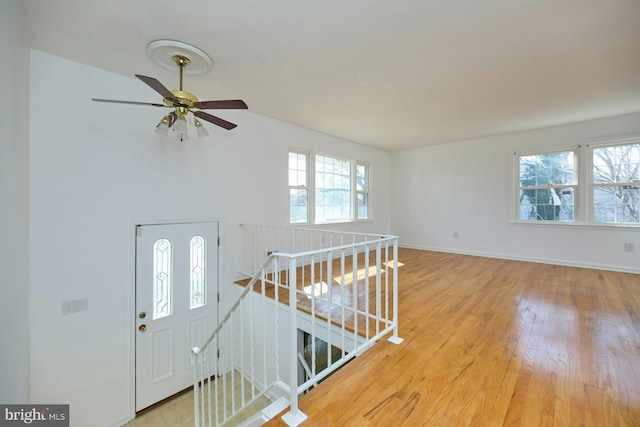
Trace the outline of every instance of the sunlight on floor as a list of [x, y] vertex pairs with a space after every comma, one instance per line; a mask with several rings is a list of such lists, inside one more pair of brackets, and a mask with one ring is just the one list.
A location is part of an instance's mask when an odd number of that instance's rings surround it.
[[314, 285], [305, 286], [304, 289], [305, 294], [311, 296], [312, 294], [316, 296], [320, 296], [326, 294], [328, 291], [328, 285], [327, 283], [323, 281], [324, 282], [314, 284]]

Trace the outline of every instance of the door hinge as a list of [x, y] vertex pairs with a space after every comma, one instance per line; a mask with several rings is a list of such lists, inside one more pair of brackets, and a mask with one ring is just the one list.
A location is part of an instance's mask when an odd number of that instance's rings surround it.
[[220, 237], [218, 237], [217, 242], [218, 242], [218, 246], [220, 246], [221, 241]]
[[219, 304], [220, 300], [220, 293], [218, 293], [217, 296], [217, 301]]
[[218, 348], [217, 353], [217, 358], [220, 358], [220, 351]]
[[138, 225], [137, 227], [136, 225], [136, 237], [141, 237], [142, 235], [142, 227]]

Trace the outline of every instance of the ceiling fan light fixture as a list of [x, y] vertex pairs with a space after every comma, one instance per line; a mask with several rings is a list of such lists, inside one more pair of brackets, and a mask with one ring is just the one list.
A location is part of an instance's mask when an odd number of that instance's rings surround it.
[[167, 122], [162, 121], [156, 126], [155, 133], [156, 133], [163, 136], [168, 136], [168, 131], [169, 131]]
[[181, 116], [176, 119], [174, 125], [173, 123], [173, 128], [177, 135], [178, 140], [182, 141], [189, 140], [187, 130], [188, 132], [188, 129], [187, 122], [185, 118]]
[[195, 119], [194, 120], [194, 125], [197, 132], [197, 136], [201, 139], [206, 137], [209, 136], [209, 133], [199, 120]]
[[169, 126], [170, 128], [174, 121], [174, 117], [171, 115], [167, 115], [160, 121], [156, 127], [155, 132], [156, 133], [164, 136], [168, 136]]

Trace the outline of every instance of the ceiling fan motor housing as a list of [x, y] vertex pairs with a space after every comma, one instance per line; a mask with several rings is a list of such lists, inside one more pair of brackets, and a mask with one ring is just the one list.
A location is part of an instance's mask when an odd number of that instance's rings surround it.
[[189, 108], [193, 108], [198, 101], [197, 97], [191, 93], [179, 90], [171, 90], [170, 92], [177, 98], [178, 102], [177, 102], [164, 98], [163, 101], [167, 106], [175, 107], [176, 113], [180, 116], [185, 116], [189, 112]]

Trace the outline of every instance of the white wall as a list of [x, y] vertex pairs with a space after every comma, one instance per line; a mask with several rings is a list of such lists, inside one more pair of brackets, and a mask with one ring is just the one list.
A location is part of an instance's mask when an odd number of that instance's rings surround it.
[[[208, 139], [179, 143], [152, 133], [164, 110], [146, 107], [93, 103], [90, 97], [158, 101], [158, 95], [134, 77], [120, 76], [32, 50], [31, 57], [30, 129], [31, 205], [31, 268], [32, 400], [51, 403], [70, 403], [72, 426], [114, 426], [133, 416], [133, 353], [134, 337], [133, 224], [140, 222], [204, 219], [222, 219], [222, 249], [223, 299], [228, 303], [227, 292], [235, 275], [234, 240], [238, 223], [285, 224], [288, 218], [288, 191], [286, 185], [287, 147], [291, 145], [372, 162], [373, 209], [376, 220], [357, 225], [356, 231], [390, 231], [390, 154], [243, 111], [220, 112], [220, 116], [239, 125], [231, 132], [205, 124], [212, 135]], [[65, 316], [60, 315], [62, 301], [86, 297], [89, 301], [89, 310]]]
[[29, 193], [28, 134], [29, 53], [24, 6], [20, 0], [0, 0], [0, 92], [3, 98], [0, 104], [0, 127], [2, 134], [0, 142], [0, 233], [2, 240], [0, 248], [0, 403], [29, 403], [29, 395], [29, 238]]
[[[513, 151], [590, 143], [640, 134], [640, 114], [628, 115], [542, 129], [421, 148], [392, 154], [392, 232], [400, 236], [401, 245], [427, 249], [518, 259], [637, 272], [640, 272], [640, 229], [587, 226], [520, 224], [512, 223], [513, 201]], [[637, 251], [632, 253], [624, 251], [624, 242], [633, 242]]]

